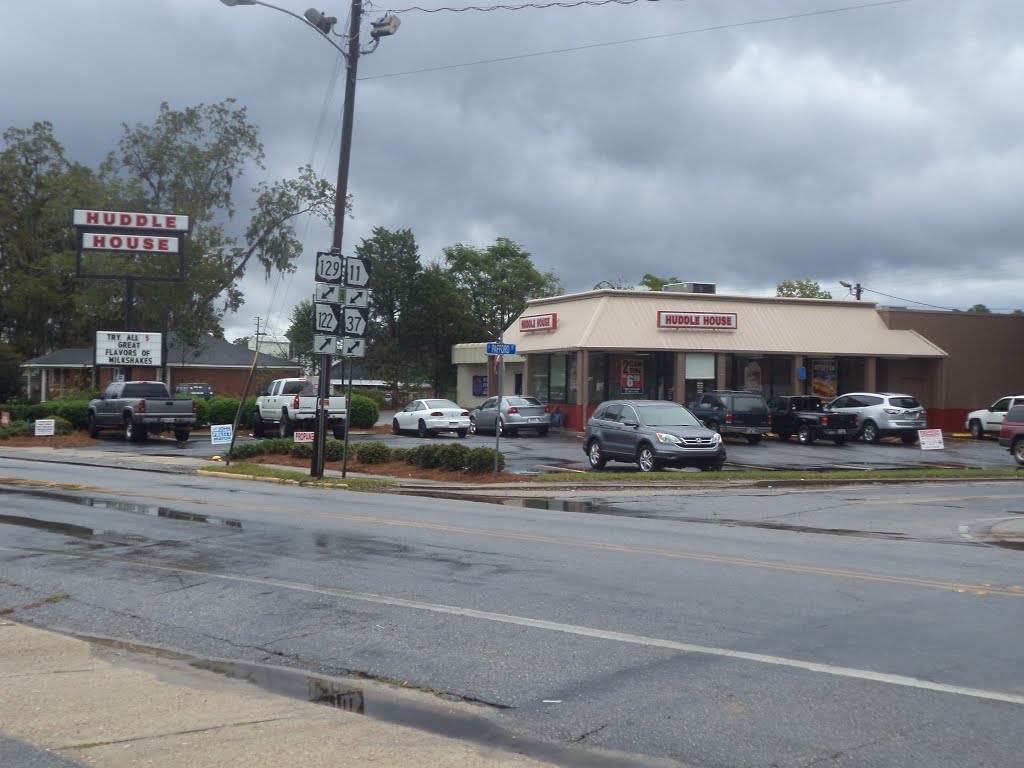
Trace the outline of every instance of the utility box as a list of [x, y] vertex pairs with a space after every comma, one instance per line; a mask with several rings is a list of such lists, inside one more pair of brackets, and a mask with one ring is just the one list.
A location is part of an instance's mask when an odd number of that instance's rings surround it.
[[662, 291], [689, 293], [710, 294], [716, 294], [716, 284], [711, 283], [689, 282], [682, 282], [678, 283], [670, 283], [663, 286]]

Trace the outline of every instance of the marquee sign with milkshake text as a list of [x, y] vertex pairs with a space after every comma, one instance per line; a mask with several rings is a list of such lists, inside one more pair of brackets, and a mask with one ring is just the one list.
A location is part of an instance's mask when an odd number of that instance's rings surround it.
[[527, 316], [521, 317], [519, 321], [519, 332], [550, 331], [557, 329], [557, 313]]
[[737, 313], [684, 312], [663, 310], [658, 312], [657, 328], [662, 329], [685, 330], [710, 330], [733, 331], [738, 329]]

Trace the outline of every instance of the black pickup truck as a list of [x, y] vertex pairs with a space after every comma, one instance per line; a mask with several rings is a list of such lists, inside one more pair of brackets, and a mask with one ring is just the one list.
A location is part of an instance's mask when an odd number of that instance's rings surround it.
[[826, 409], [820, 397], [814, 396], [776, 396], [769, 401], [769, 408], [774, 432], [781, 441], [788, 441], [795, 434], [801, 444], [810, 444], [819, 439], [830, 439], [837, 445], [841, 445], [857, 434], [857, 415], [832, 412]]

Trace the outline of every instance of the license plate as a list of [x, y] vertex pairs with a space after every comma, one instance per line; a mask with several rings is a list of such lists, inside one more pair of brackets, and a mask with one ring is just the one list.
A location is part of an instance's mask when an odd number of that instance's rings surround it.
[[452, 421], [448, 423], [451, 426], [458, 426], [458, 422], [456, 421]]
[[748, 427], [742, 430], [742, 433], [747, 434], [757, 434], [758, 432], [758, 428]]
[[847, 434], [851, 432], [852, 431], [844, 428], [838, 428], [840, 429], [835, 429], [831, 431], [835, 434]]
[[529, 417], [528, 420], [529, 422], [534, 423], [538, 422], [540, 418], [536, 417]]

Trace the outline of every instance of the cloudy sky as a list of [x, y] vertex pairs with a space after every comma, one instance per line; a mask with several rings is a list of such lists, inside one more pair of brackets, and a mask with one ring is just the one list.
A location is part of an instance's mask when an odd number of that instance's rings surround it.
[[[778, 280], [811, 277], [839, 299], [849, 296], [840, 279], [865, 286], [863, 298], [889, 305], [964, 309], [980, 302], [999, 312], [1024, 307], [1024, 3], [1019, 0], [643, 0], [512, 10], [425, 12], [439, 7], [468, 8], [466, 0], [367, 5], [362, 30], [388, 10], [399, 13], [401, 29], [360, 60], [350, 185], [355, 211], [344, 232], [347, 252], [376, 226], [413, 229], [426, 263], [455, 241], [486, 247], [501, 235], [520, 243], [541, 270], [555, 269], [568, 291], [588, 290], [601, 280], [637, 283], [644, 273], [717, 284], [720, 293], [773, 295]], [[94, 167], [117, 144], [122, 124], [151, 123], [164, 100], [177, 109], [234, 97], [247, 108], [267, 151], [266, 171], [253, 167], [242, 185], [289, 176], [307, 161], [328, 178], [335, 179], [344, 77], [337, 52], [311, 28], [269, 7], [227, 7], [217, 0], [0, 0], [0, 130], [49, 119], [71, 159]], [[301, 223], [307, 255], [296, 275], [266, 283], [256, 273], [245, 281], [246, 306], [224, 322], [228, 338], [251, 333], [258, 315], [283, 334], [294, 303], [311, 294], [314, 251], [330, 246], [330, 231], [315, 222]], [[350, 4], [316, 6], [345, 23]], [[278, 0], [275, 4], [301, 15], [311, 0]]]

